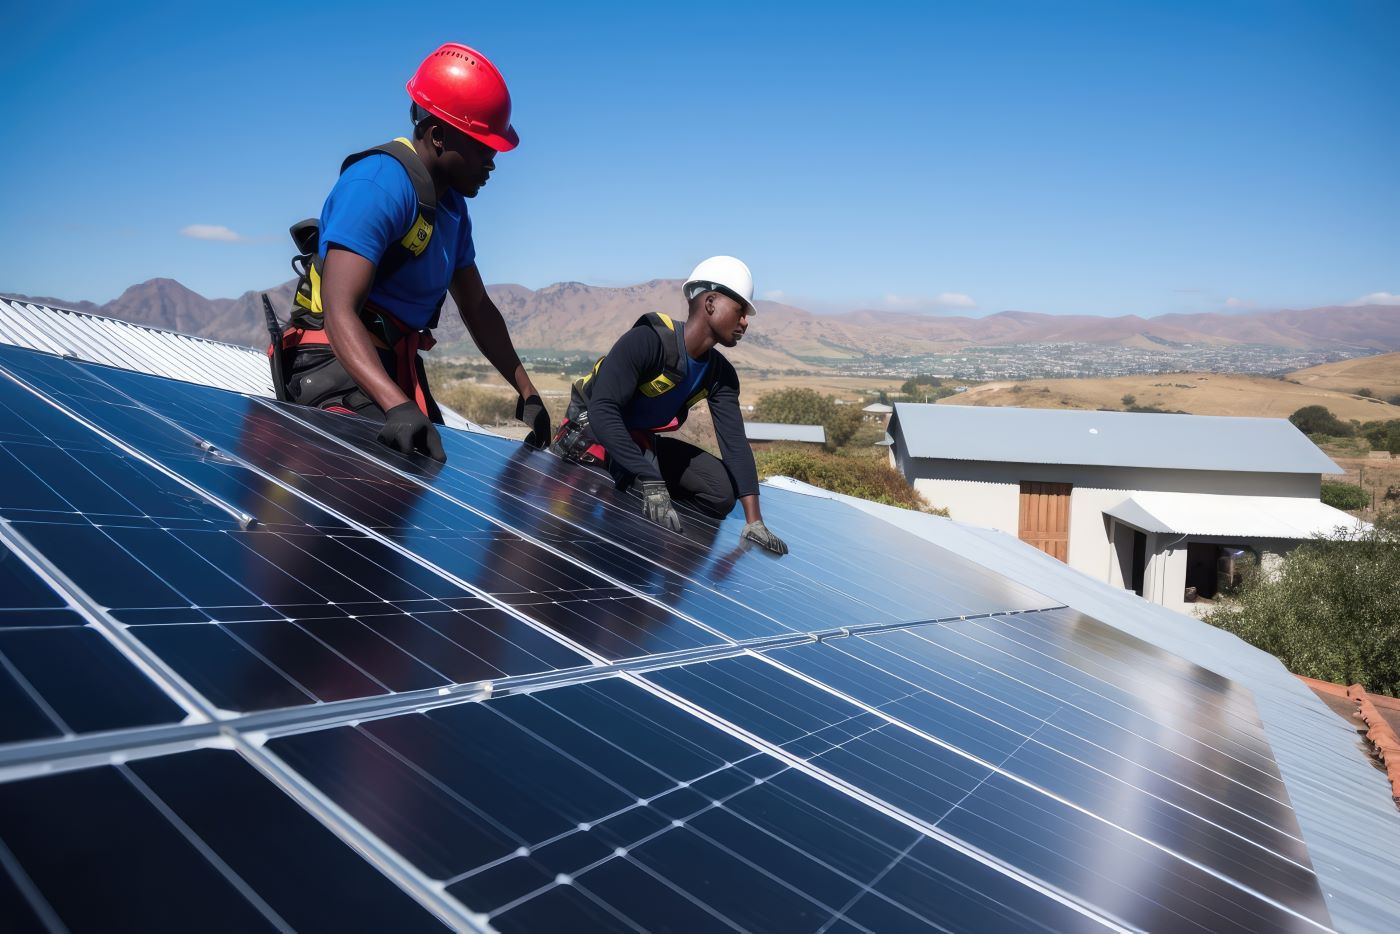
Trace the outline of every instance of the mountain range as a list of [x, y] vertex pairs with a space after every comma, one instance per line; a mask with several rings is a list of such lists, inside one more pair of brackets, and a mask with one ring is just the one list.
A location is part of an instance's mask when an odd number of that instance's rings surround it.
[[[1251, 344], [1309, 350], [1361, 353], [1400, 350], [1400, 306], [1335, 306], [1298, 310], [1104, 317], [1005, 311], [983, 317], [919, 315], [869, 310], [837, 314], [817, 314], [785, 304], [760, 300], [744, 342], [730, 354], [736, 364], [763, 369], [807, 369], [862, 358], [944, 353], [968, 347], [1049, 342], [1084, 342], [1163, 350], [1181, 344], [1208, 345]], [[651, 310], [685, 315], [679, 280], [660, 279], [616, 289], [566, 281], [535, 290], [511, 283], [487, 287], [506, 320], [517, 348], [524, 353], [601, 353], [642, 314]], [[36, 297], [31, 300], [244, 345], [265, 346], [266, 339], [259, 291], [228, 299], [207, 299], [172, 279], [160, 278], [134, 285], [106, 304]], [[473, 353], [474, 348], [449, 298], [437, 335], [442, 356]], [[294, 284], [290, 281], [266, 290], [276, 309], [286, 316]]]

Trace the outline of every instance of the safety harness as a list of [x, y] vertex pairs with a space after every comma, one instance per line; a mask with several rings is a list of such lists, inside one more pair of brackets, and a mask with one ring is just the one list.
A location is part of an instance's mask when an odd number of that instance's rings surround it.
[[[353, 392], [357, 388], [348, 375], [322, 373], [312, 395], [302, 391], [313, 372], [326, 368], [343, 370], [331, 351], [325, 330], [321, 295], [322, 263], [319, 253], [319, 220], [314, 217], [294, 224], [289, 230], [298, 252], [291, 264], [298, 277], [290, 322], [284, 327], [279, 323], [266, 295], [262, 296], [270, 339], [268, 351], [277, 398], [344, 412], [351, 410], [335, 403], [336, 391]], [[418, 208], [408, 230], [379, 259], [374, 280], [391, 275], [405, 264], [422, 256], [432, 237], [436, 211], [436, 192], [431, 178], [408, 138], [401, 138], [348, 156], [341, 165], [341, 173], [360, 160], [379, 153], [391, 156], [405, 169], [412, 183]], [[395, 383], [431, 418], [436, 410], [420, 375], [417, 354], [435, 345], [431, 330], [438, 325], [444, 296], [426, 328], [419, 330], [409, 327], [388, 311], [367, 301], [359, 313], [377, 350], [393, 356]], [[325, 359], [310, 367], [296, 367], [296, 357], [318, 347]]]
[[[605, 358], [606, 354], [597, 360], [590, 371], [573, 384], [568, 413], [555, 436], [552, 449], [565, 458], [585, 463], [602, 463], [606, 458], [606, 451], [596, 439], [588, 422], [588, 409], [593, 382]], [[683, 332], [668, 315], [661, 313], [648, 313], [637, 319], [632, 328], [649, 328], [659, 337], [663, 350], [663, 364], [660, 372], [644, 379], [637, 385], [637, 391], [650, 398], [658, 398], [676, 390], [687, 376], [681, 362], [688, 359], [683, 342]], [[684, 402], [677, 415], [665, 425], [642, 429], [634, 429], [629, 432], [643, 450], [652, 448], [652, 434], [677, 431], [684, 423], [691, 408], [708, 396], [714, 373], [712, 367], [702, 386]]]

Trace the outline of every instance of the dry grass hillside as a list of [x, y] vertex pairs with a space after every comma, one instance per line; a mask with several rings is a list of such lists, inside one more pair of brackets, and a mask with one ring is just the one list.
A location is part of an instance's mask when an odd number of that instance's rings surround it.
[[1289, 376], [1306, 387], [1328, 389], [1353, 394], [1361, 390], [1370, 390], [1374, 396], [1384, 399], [1400, 394], [1400, 353], [1390, 353], [1341, 361], [1312, 367], [1295, 372]]
[[[1119, 410], [1126, 408], [1124, 396], [1135, 397], [1132, 404], [1201, 415], [1252, 416], [1286, 418], [1301, 407], [1322, 404], [1342, 419], [1366, 421], [1400, 418], [1400, 406], [1386, 404], [1379, 377], [1374, 391], [1379, 398], [1370, 399], [1299, 379], [1308, 369], [1286, 379], [1228, 374], [1178, 374], [1144, 375], [1094, 379], [1067, 379], [988, 383], [947, 399], [940, 404]], [[1392, 378], [1400, 380], [1400, 354], [1390, 354]]]

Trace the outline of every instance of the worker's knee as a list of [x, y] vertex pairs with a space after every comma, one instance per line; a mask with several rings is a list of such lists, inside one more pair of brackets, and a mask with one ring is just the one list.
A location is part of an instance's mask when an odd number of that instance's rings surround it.
[[735, 506], [737, 499], [726, 475], [725, 479], [725, 488], [712, 487], [696, 491], [692, 494], [691, 501], [694, 506], [701, 511], [716, 518], [725, 518]]

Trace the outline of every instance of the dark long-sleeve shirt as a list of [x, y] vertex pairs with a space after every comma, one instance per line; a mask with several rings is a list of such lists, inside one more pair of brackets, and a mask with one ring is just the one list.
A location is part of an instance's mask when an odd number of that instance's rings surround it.
[[[624, 334], [607, 354], [589, 386], [589, 423], [594, 435], [607, 451], [612, 465], [640, 480], [662, 480], [658, 467], [641, 454], [624, 421], [623, 411], [636, 393], [639, 385], [662, 371], [664, 364], [664, 349], [658, 334], [649, 327], [635, 327]], [[739, 402], [739, 380], [733, 367], [717, 349], [709, 351], [708, 370], [704, 378], [709, 389], [708, 403], [722, 458], [735, 480], [737, 496], [758, 494], [758, 478], [752, 451], [746, 438]], [[671, 417], [681, 416], [687, 400], [682, 392], [674, 390], [675, 402]]]

